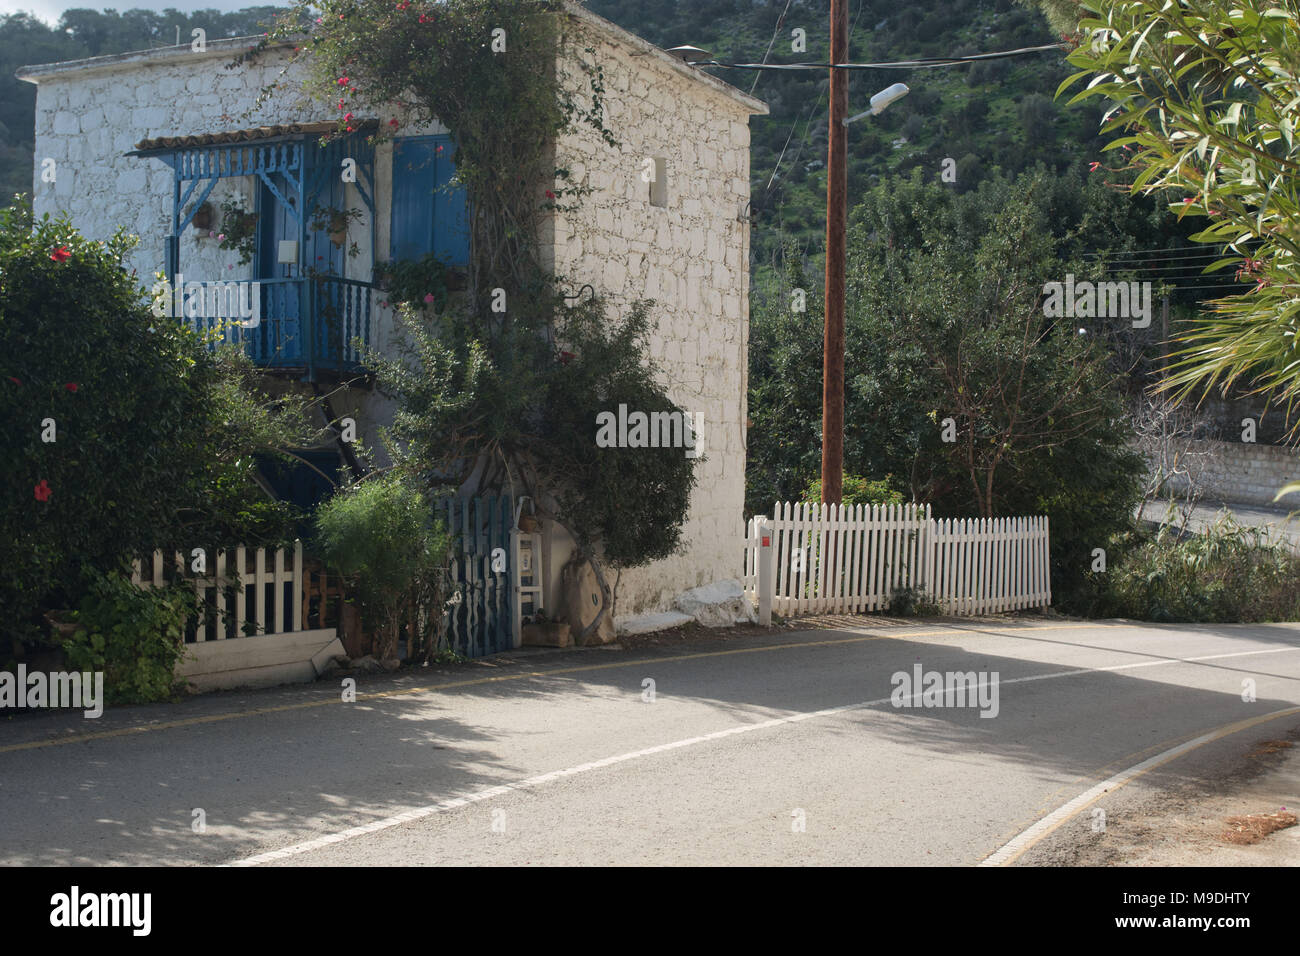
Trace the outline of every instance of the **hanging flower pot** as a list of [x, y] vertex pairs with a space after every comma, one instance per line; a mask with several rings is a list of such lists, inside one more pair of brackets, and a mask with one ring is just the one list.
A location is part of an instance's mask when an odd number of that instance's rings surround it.
[[196, 211], [193, 217], [192, 222], [194, 229], [200, 232], [207, 232], [212, 230], [214, 222], [215, 212], [210, 202], [204, 202]]
[[331, 217], [328, 236], [332, 244], [341, 248], [345, 242], [347, 237], [348, 219], [341, 213], [337, 213]]

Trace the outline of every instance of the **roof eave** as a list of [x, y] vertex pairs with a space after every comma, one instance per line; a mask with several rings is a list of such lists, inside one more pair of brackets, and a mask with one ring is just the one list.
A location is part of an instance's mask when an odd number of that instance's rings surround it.
[[[183, 44], [88, 58], [24, 66], [15, 71], [15, 78], [37, 85], [43, 80], [64, 75], [114, 71], [146, 63], [155, 63], [188, 58], [192, 60], [233, 57], [237, 52], [253, 49], [262, 41], [263, 37], [238, 37], [208, 40], [203, 52], [195, 52], [189, 44]], [[269, 44], [268, 49], [290, 47], [289, 43]]]

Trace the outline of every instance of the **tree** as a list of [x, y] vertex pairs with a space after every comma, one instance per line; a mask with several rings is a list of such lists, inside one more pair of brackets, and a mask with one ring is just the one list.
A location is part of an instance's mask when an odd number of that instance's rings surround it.
[[[1047, 514], [1052, 522], [1056, 589], [1064, 594], [1077, 584], [1089, 550], [1126, 525], [1137, 498], [1138, 459], [1128, 450], [1121, 377], [1097, 327], [1081, 337], [1071, 323], [1044, 316], [1043, 285], [1071, 271], [1089, 275], [1079, 251], [1134, 240], [1115, 227], [1123, 218], [1106, 206], [1130, 204], [1128, 199], [1091, 182], [1057, 179], [1040, 170], [1013, 180], [993, 179], [962, 195], [920, 173], [881, 184], [853, 213], [849, 244], [845, 472], [891, 483], [913, 501], [930, 503], [940, 516]], [[820, 300], [809, 295], [806, 314], [791, 311], [791, 288], [816, 286], [793, 266], [785, 290], [759, 297], [753, 318], [748, 509], [764, 513], [776, 498], [792, 497], [815, 475], [820, 395]]]
[[[1297, 347], [1300, 317], [1300, 148], [1295, 133], [1300, 111], [1295, 77], [1300, 69], [1300, 12], [1295, 5], [1249, 0], [1228, 6], [1206, 0], [1186, 0], [1175, 5], [1153, 0], [1095, 0], [1081, 5], [1080, 44], [1068, 57], [1081, 70], [1062, 84], [1061, 90], [1084, 83], [1071, 102], [1097, 97], [1110, 101], [1101, 130], [1128, 134], [1111, 141], [1106, 148], [1132, 151], [1126, 167], [1134, 172], [1133, 192], [1164, 197], [1180, 216], [1206, 217], [1209, 224], [1192, 239], [1224, 247], [1224, 256], [1206, 271], [1235, 267], [1242, 292], [1211, 301], [1211, 310], [1178, 334], [1182, 347], [1173, 356], [1163, 388], [1180, 398], [1241, 385], [1289, 407], [1300, 395], [1300, 365]], [[1300, 418], [1292, 419], [1292, 435], [1300, 425]]]
[[42, 611], [74, 606], [85, 584], [84, 571], [116, 571], [125, 559], [157, 548], [183, 550], [239, 543], [277, 543], [287, 534], [292, 513], [274, 501], [256, 484], [254, 454], [310, 444], [310, 432], [293, 400], [278, 400], [275, 406], [251, 384], [252, 370], [242, 356], [210, 351], [193, 333], [174, 322], [155, 318], [138, 280], [121, 265], [134, 240], [120, 232], [106, 242], [83, 238], [66, 220], [34, 219], [22, 203], [0, 211], [0, 443], [9, 459], [0, 474], [0, 618], [7, 633], [27, 641], [40, 639]]

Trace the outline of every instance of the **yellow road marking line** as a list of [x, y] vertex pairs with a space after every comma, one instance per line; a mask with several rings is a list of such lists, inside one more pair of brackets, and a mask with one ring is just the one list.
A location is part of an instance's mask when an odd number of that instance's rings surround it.
[[[922, 631], [901, 627], [895, 633], [871, 634], [850, 638], [790, 643], [614, 662], [525, 672], [391, 690], [357, 695], [357, 702], [376, 700], [510, 681], [645, 665], [649, 663], [669, 663], [733, 655], [866, 642], [901, 638], [970, 634], [969, 629], [949, 629]], [[73, 734], [58, 738], [0, 746], [0, 754], [162, 731], [243, 718], [315, 708], [340, 703], [336, 697], [174, 720], [154, 724], [81, 734]], [[1012, 626], [1000, 629], [1007, 631], [1037, 631], [1124, 627], [1128, 625], [1096, 624]]]

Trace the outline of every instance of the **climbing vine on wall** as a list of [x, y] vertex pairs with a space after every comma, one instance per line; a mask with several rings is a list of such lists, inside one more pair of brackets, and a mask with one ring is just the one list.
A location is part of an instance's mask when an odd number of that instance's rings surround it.
[[[479, 489], [530, 495], [573, 531], [604, 582], [597, 555], [617, 566], [635, 566], [668, 555], [677, 547], [694, 479], [693, 462], [678, 448], [597, 448], [595, 414], [629, 400], [641, 411], [682, 412], [667, 396], [647, 350], [650, 302], [638, 303], [611, 319], [601, 298], [565, 296], [563, 282], [544, 269], [539, 241], [552, 214], [576, 214], [589, 190], [556, 166], [555, 143], [561, 133], [585, 127], [611, 148], [618, 142], [604, 124], [605, 80], [593, 40], [556, 0], [317, 0], [297, 0], [259, 47], [240, 59], [257, 58], [266, 47], [292, 45], [291, 61], [305, 60], [311, 92], [336, 106], [339, 133], [351, 132], [364, 118], [379, 117], [377, 141], [440, 122], [453, 140], [457, 181], [467, 192], [471, 217], [468, 287], [431, 309], [416, 301], [398, 308], [407, 343], [400, 357], [369, 356], [381, 388], [399, 398], [400, 408], [388, 441], [397, 461], [427, 482], [476, 480]], [[263, 98], [277, 95], [280, 81], [263, 90]]]

